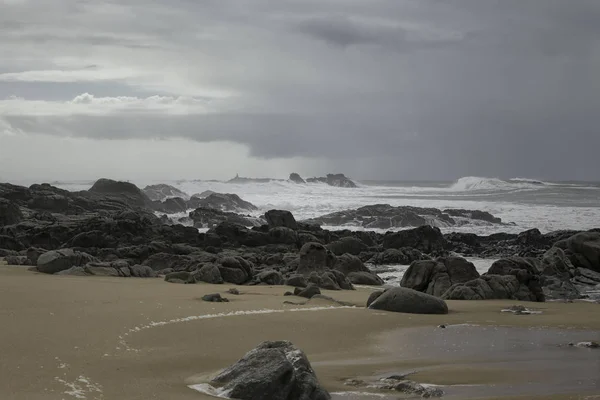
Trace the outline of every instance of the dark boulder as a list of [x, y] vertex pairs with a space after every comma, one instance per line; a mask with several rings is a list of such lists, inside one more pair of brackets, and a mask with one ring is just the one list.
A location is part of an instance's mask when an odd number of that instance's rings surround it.
[[367, 304], [366, 305], [368, 309], [372, 303], [384, 293], [384, 291], [373, 291], [369, 296], [367, 300]]
[[283, 285], [284, 281], [282, 274], [278, 271], [270, 269], [272, 270], [265, 270], [261, 272], [254, 276], [253, 283], [257, 284], [274, 285]]
[[352, 283], [356, 284], [377, 285], [381, 285], [384, 283], [382, 279], [374, 273], [369, 270], [358, 257], [349, 254], [345, 254], [337, 258], [337, 261], [333, 268], [341, 273], [349, 279]]
[[352, 284], [363, 285], [378, 286], [383, 285], [384, 281], [380, 277], [374, 273], [361, 271], [362, 272], [352, 272], [347, 275], [347, 277]]
[[321, 294], [319, 287], [313, 284], [309, 284], [306, 288], [300, 288], [296, 287], [294, 291], [294, 295], [301, 297], [307, 298], [309, 299], [316, 295]]
[[44, 253], [39, 256], [37, 262], [37, 267], [38, 271], [43, 273], [52, 274], [68, 269], [74, 266], [82, 266], [90, 262], [97, 261], [94, 257], [86, 253], [75, 251], [71, 249], [63, 249], [59, 250], [55, 250]]
[[197, 205], [196, 207], [217, 209], [217, 210], [229, 212], [252, 211], [256, 211], [257, 207], [250, 203], [245, 201], [235, 194], [212, 193], [206, 197], [196, 200]]
[[203, 282], [213, 284], [220, 284], [225, 283], [222, 276], [218, 265], [213, 263], [207, 263], [197, 270], [191, 274], [191, 279], [195, 282]]
[[384, 249], [391, 249], [389, 248], [400, 249], [406, 247], [411, 247], [426, 253], [439, 252], [443, 251], [446, 245], [446, 241], [443, 236], [439, 228], [433, 227], [428, 225], [424, 225], [417, 228], [393, 232], [386, 233], [383, 238], [383, 245]]
[[417, 261], [413, 262], [404, 274], [400, 283], [401, 286], [423, 292], [440, 298], [452, 285], [463, 283], [479, 278], [479, 274], [473, 264], [462, 258], [458, 257], [446, 257], [431, 261]]
[[495, 217], [488, 212], [477, 210], [453, 209], [447, 209], [443, 212], [453, 217], [460, 217], [472, 219], [476, 220], [480, 220], [496, 224], [500, 224], [502, 222], [500, 218]]
[[0, 198], [0, 226], [17, 224], [19, 222], [23, 219], [23, 215], [18, 205], [4, 198]]
[[307, 243], [300, 248], [299, 257], [299, 264], [296, 272], [306, 276], [315, 271], [320, 272], [326, 269], [332, 268], [336, 262], [336, 257], [322, 245], [318, 243]]
[[585, 268], [593, 271], [600, 272], [600, 232], [584, 232], [573, 235], [567, 239], [556, 242], [554, 246], [565, 250], [565, 253], [569, 258], [574, 267]]
[[370, 263], [377, 265], [393, 265], [391, 264], [410, 265], [413, 261], [426, 260], [430, 260], [429, 256], [425, 255], [418, 250], [410, 247], [404, 247], [406, 248], [394, 249], [388, 249], [382, 252], [378, 253], [369, 260]]
[[224, 281], [230, 283], [241, 285], [249, 281], [253, 275], [253, 269], [254, 267], [252, 263], [239, 256], [233, 256], [231, 257], [226, 257], [219, 260], [218, 268]]
[[406, 288], [400, 287], [394, 287], [386, 290], [371, 303], [368, 308], [373, 309], [404, 313], [427, 314], [448, 314], [448, 307], [444, 300], [421, 292]]
[[292, 275], [285, 281], [284, 285], [290, 286], [304, 288], [308, 285], [306, 278], [302, 275]]
[[298, 225], [292, 213], [288, 211], [282, 210], [270, 210], [265, 213], [265, 218], [270, 228], [281, 227], [285, 227], [290, 229], [297, 230], [298, 229]]
[[367, 250], [368, 246], [364, 242], [352, 236], [347, 236], [349, 237], [344, 237], [327, 245], [327, 247], [334, 255], [340, 256], [346, 253], [353, 255], [358, 255], [362, 252]]
[[269, 229], [268, 234], [269, 239], [271, 244], [286, 244], [295, 246], [298, 242], [298, 233], [294, 230], [290, 228], [281, 226], [280, 227], [276, 227]]
[[214, 293], [216, 294], [209, 294], [202, 296], [202, 300], [204, 301], [211, 302], [228, 302], [230, 301], [226, 298], [224, 298], [218, 293]]
[[105, 178], [97, 180], [89, 190], [89, 192], [115, 198], [131, 206], [140, 207], [145, 207], [152, 208], [152, 202], [144, 192], [135, 185], [129, 182], [117, 181]]
[[523, 301], [538, 301], [537, 296], [530, 291], [528, 287], [520, 283], [514, 275], [484, 275], [479, 278], [460, 284], [453, 285], [442, 297], [448, 300], [480, 300], [507, 299]]
[[248, 353], [239, 361], [223, 371], [213, 379], [212, 384], [222, 386], [222, 390], [231, 398], [243, 400], [329, 400], [331, 397], [327, 391], [321, 387], [313, 370], [305, 354], [291, 343], [286, 341], [264, 342]]
[[308, 178], [307, 181], [313, 183], [320, 182], [325, 183], [331, 186], [349, 188], [356, 188], [357, 186], [353, 181], [348, 178], [343, 174], [327, 174], [327, 177], [320, 177]]
[[291, 173], [289, 177], [289, 180], [297, 184], [304, 184], [306, 183], [304, 179], [297, 173]]

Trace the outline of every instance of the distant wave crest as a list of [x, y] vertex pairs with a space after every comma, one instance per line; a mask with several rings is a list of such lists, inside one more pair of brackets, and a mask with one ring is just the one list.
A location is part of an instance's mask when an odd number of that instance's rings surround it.
[[458, 179], [450, 188], [450, 190], [459, 192], [478, 191], [505, 191], [529, 189], [538, 189], [541, 187], [546, 186], [546, 183], [538, 180], [523, 178], [517, 178], [506, 180], [495, 178], [469, 176]]

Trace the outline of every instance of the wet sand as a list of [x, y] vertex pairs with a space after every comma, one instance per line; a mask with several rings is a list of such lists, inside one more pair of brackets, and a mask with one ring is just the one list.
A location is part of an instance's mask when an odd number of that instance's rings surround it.
[[[151, 279], [50, 276], [31, 272], [22, 267], [0, 266], [0, 399], [161, 399], [202, 400], [211, 398], [186, 387], [205, 380], [207, 376], [232, 363], [263, 340], [290, 340], [306, 352], [324, 386], [332, 392], [355, 390], [342, 384], [348, 378], [374, 379], [391, 373], [416, 371], [412, 379], [422, 382], [446, 385], [487, 385], [483, 386], [451, 386], [445, 389], [449, 398], [495, 398], [583, 399], [600, 393], [599, 382], [592, 379], [594, 366], [600, 372], [600, 350], [558, 347], [571, 341], [600, 339], [600, 305], [589, 303], [548, 303], [531, 305], [543, 311], [541, 315], [516, 315], [499, 312], [516, 301], [449, 302], [451, 313], [445, 316], [428, 316], [380, 312], [362, 309], [370, 289], [324, 293], [339, 300], [357, 304], [358, 308], [328, 308], [336, 305], [324, 300], [311, 301], [303, 306], [283, 304], [285, 300], [304, 301], [295, 297], [283, 297], [286, 287], [238, 287], [242, 295], [227, 295], [230, 303], [208, 303], [198, 300], [203, 294], [226, 291], [231, 285], [179, 285]], [[513, 396], [526, 388], [533, 390], [520, 397]], [[456, 324], [476, 324], [484, 327], [452, 326]], [[439, 324], [452, 325], [445, 329], [437, 328]], [[233, 314], [241, 311], [256, 312], [252, 314]], [[563, 392], [553, 391], [556, 386], [564, 388]], [[562, 381], [556, 378], [561, 370]]]

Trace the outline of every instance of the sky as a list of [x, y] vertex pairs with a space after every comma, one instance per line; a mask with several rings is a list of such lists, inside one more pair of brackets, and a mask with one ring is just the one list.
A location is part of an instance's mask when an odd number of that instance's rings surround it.
[[462, 176], [521, 177], [555, 180], [600, 180], [600, 0], [291, 0], [0, 0], [0, 181], [86, 180], [107, 177], [118, 179], [226, 179], [235, 176], [284, 178], [294, 171], [306, 177], [340, 171], [356, 179], [451, 180]]

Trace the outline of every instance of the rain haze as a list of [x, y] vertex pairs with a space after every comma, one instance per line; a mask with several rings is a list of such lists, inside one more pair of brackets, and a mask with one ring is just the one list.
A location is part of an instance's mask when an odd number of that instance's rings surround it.
[[464, 176], [531, 177], [550, 180], [598, 180], [600, 133], [600, 1], [594, 0], [419, 0], [193, 1], [189, 0], [73, 1], [0, 0], [0, 180], [94, 179], [102, 176], [124, 179], [226, 179], [235, 175], [282, 178], [295, 171], [308, 176], [340, 171], [357, 179], [448, 180]]

